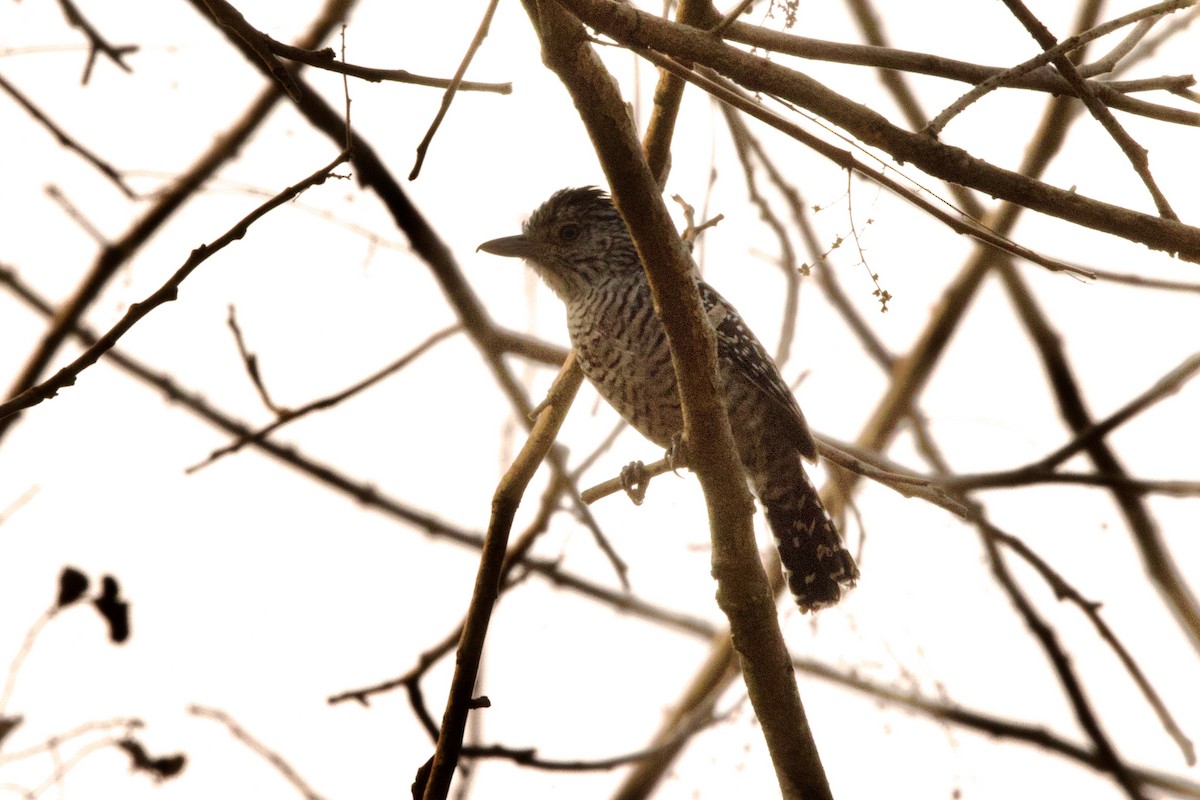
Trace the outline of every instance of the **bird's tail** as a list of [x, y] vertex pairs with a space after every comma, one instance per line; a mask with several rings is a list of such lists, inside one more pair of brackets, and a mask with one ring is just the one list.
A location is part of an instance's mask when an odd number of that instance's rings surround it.
[[776, 541], [781, 562], [792, 594], [801, 611], [815, 610], [837, 604], [844, 588], [852, 587], [859, 574], [854, 558], [845, 548], [836, 527], [821, 502], [817, 491], [805, 472], [799, 454], [790, 447], [771, 447], [765, 459], [752, 470], [750, 477]]

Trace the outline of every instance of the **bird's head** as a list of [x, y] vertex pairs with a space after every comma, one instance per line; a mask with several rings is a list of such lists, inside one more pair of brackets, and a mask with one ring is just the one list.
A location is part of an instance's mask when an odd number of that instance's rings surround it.
[[559, 297], [568, 302], [619, 272], [641, 272], [642, 268], [627, 228], [606, 193], [594, 186], [559, 190], [533, 212], [520, 235], [491, 240], [480, 245], [478, 249], [495, 255], [523, 258]]

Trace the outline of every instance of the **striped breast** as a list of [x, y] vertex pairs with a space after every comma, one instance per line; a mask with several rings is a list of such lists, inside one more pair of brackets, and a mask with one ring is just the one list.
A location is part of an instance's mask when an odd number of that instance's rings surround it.
[[613, 276], [568, 305], [568, 328], [581, 368], [603, 398], [613, 406], [623, 418], [647, 438], [665, 448], [670, 446], [672, 439], [683, 427], [675, 375], [664, 330], [653, 309], [652, 298], [644, 276], [640, 274]]

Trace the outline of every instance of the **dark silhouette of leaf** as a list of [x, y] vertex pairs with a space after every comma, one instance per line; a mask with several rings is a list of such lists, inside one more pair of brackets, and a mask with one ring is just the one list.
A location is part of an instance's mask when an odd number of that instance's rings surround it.
[[103, 588], [101, 596], [92, 601], [96, 608], [108, 623], [110, 638], [114, 643], [119, 644], [127, 640], [130, 634], [129, 611], [129, 604], [119, 598], [119, 586], [117, 580], [109, 575], [105, 575], [102, 582]]
[[183, 769], [186, 764], [186, 756], [182, 753], [177, 753], [170, 755], [156, 758], [149, 755], [140, 742], [135, 739], [127, 738], [116, 743], [131, 757], [131, 766], [133, 770], [150, 773], [155, 780], [159, 781], [177, 776]]
[[7, 716], [0, 717], [0, 743], [14, 730], [23, 722], [24, 717], [19, 715]]
[[65, 566], [62, 571], [59, 580], [59, 592], [57, 600], [57, 608], [63, 608], [77, 601], [87, 592], [90, 582], [86, 574], [70, 566]]

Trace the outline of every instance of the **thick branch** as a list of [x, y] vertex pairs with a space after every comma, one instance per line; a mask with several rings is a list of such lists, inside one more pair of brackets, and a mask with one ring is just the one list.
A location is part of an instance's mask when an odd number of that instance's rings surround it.
[[898, 163], [910, 163], [933, 176], [977, 189], [989, 196], [1007, 200], [1027, 208], [1120, 237], [1200, 263], [1200, 229], [1086, 197], [986, 163], [966, 151], [902, 129], [874, 111], [839, 94], [802, 73], [732, 47], [702, 31], [673, 23], [611, 0], [559, 0], [586, 23], [623, 44], [656, 50], [679, 60], [703, 64], [752, 91], [778, 95], [844, 129], [866, 145], [888, 152]]
[[615, 204], [626, 221], [647, 272], [656, 310], [665, 328], [680, 391], [688, 456], [706, 497], [713, 539], [713, 571], [718, 581], [718, 602], [729, 618], [751, 701], [762, 726], [784, 798], [830, 798], [830, 792], [800, 699], [776, 615], [775, 604], [754, 543], [751, 502], [733, 442], [716, 375], [715, 336], [702, 311], [690, 259], [675, 230], [615, 83], [599, 60], [579, 23], [552, 3], [524, 2], [542, 43], [544, 61], [558, 75], [571, 94], [612, 188]]

